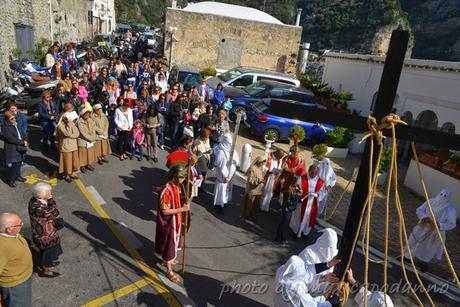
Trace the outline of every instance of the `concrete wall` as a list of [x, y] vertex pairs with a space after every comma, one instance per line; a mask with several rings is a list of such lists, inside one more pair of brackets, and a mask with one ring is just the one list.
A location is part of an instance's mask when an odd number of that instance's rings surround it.
[[[199, 69], [206, 67], [228, 68], [239, 65], [270, 69], [288, 73], [295, 73], [296, 63], [301, 38], [302, 28], [288, 25], [279, 25], [225, 17], [216, 15], [189, 12], [178, 9], [167, 8], [165, 30], [174, 25], [178, 30], [175, 35], [178, 40], [173, 46], [173, 62], [177, 64], [184, 64], [193, 66]], [[221, 44], [228, 44], [230, 53], [226, 57], [234, 57], [236, 61], [222, 61]], [[168, 34], [165, 44], [165, 55], [169, 56], [170, 40]], [[221, 67], [217, 64], [227, 62], [227, 67]]]
[[[442, 188], [446, 188], [452, 190], [452, 204], [456, 209], [460, 218], [460, 181], [455, 178], [440, 172], [434, 169], [423, 164], [420, 164], [423, 177], [424, 178], [428, 193], [430, 198], [432, 198], [438, 194]], [[424, 194], [423, 190], [422, 190], [417, 172], [416, 164], [414, 160], [411, 160], [405, 179], [404, 184], [419, 195], [423, 196]]]
[[[460, 133], [460, 63], [407, 59], [403, 68], [397, 93], [398, 99], [395, 107], [399, 115], [403, 115], [407, 111], [412, 113], [414, 121], [424, 110], [432, 110], [437, 116], [439, 129], [446, 121], [455, 124], [457, 134]], [[354, 55], [341, 55], [326, 57], [326, 63], [323, 76], [323, 80], [336, 89], [350, 92], [355, 96], [355, 101], [349, 103], [349, 108], [361, 111], [361, 115], [365, 116], [369, 115], [373, 97], [378, 89], [383, 68], [383, 58], [367, 56], [359, 56], [360, 60], [353, 59]]]
[[3, 88], [6, 84], [4, 72], [9, 70], [9, 57], [13, 49], [16, 48], [15, 24], [20, 24], [33, 27], [35, 43], [42, 38], [46, 38], [50, 39], [49, 14], [49, 9], [48, 0], [0, 0], [0, 18], [1, 22], [0, 49], [0, 88]]

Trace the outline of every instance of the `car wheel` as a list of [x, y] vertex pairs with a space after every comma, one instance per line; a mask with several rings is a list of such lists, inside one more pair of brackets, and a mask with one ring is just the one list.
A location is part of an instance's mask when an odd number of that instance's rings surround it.
[[237, 113], [241, 113], [243, 116], [246, 112], [245, 108], [240, 106], [235, 106], [237, 107], [234, 107], [230, 110], [228, 118], [230, 122], [236, 122], [237, 117]]
[[275, 140], [273, 141], [278, 142], [280, 138], [280, 134], [278, 130], [273, 128], [268, 128], [270, 129], [266, 129], [263, 134], [263, 138], [265, 141], [266, 136], [270, 133], [274, 135], [275, 136]]

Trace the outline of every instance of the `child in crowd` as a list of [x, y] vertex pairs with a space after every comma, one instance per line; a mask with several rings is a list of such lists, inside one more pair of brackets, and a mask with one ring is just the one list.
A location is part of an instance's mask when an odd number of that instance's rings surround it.
[[131, 132], [131, 148], [132, 148], [130, 160], [131, 158], [131, 161], [134, 157], [136, 150], [136, 148], [139, 152], [138, 162], [139, 161], [141, 161], [143, 157], [144, 136], [144, 127], [142, 121], [138, 120], [135, 120], [133, 126], [134, 126]]

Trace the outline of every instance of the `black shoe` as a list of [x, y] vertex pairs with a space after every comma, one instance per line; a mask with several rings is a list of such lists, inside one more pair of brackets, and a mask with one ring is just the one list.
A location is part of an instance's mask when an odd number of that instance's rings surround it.
[[9, 182], [8, 185], [13, 188], [17, 187], [16, 186], [16, 183], [14, 182]]
[[61, 274], [57, 272], [49, 272], [52, 274], [47, 274], [42, 271], [38, 273], [38, 276], [46, 278], [52, 278], [60, 276]]
[[142, 158], [140, 157], [136, 159], [139, 161], [142, 161]]
[[51, 266], [54, 267], [58, 266], [60, 263], [60, 261], [53, 261]]
[[224, 208], [228, 208], [229, 206], [229, 204], [227, 202], [225, 205], [224, 203]]
[[214, 210], [218, 213], [223, 215], [224, 214], [223, 207], [219, 206], [214, 206]]
[[26, 179], [24, 177], [20, 176], [16, 179], [16, 180], [23, 183], [24, 181], [25, 183]]
[[86, 173], [87, 171], [84, 167], [80, 167], [80, 170], [82, 173]]
[[153, 159], [154, 163], [157, 163], [158, 161], [158, 160], [155, 156]]
[[92, 165], [87, 165], [86, 168], [87, 169], [91, 171], [94, 171], [95, 170], [94, 167], [90, 166]]

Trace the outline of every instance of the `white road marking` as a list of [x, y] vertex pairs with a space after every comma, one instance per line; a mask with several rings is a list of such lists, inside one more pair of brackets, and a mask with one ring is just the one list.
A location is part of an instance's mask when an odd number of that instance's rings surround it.
[[94, 199], [99, 205], [103, 205], [107, 204], [100, 194], [97, 191], [93, 186], [88, 186], [87, 189], [93, 197]]

